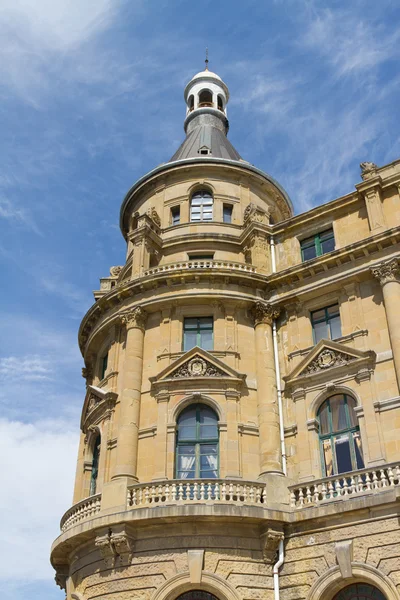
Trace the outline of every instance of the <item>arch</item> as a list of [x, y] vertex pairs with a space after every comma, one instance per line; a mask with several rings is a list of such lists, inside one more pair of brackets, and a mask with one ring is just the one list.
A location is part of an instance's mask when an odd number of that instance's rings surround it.
[[201, 403], [206, 405], [213, 409], [216, 413], [218, 417], [218, 422], [226, 422], [226, 417], [224, 409], [222, 408], [216, 400], [209, 396], [199, 393], [193, 393], [183, 398], [172, 408], [170, 418], [170, 425], [175, 424], [181, 412], [186, 408], [192, 404], [197, 404]]
[[218, 94], [217, 99], [217, 106], [219, 110], [224, 111], [224, 103], [222, 95]]
[[313, 584], [308, 593], [307, 600], [334, 600], [336, 594], [346, 587], [353, 583], [366, 583], [375, 587], [384, 595], [386, 600], [400, 600], [395, 586], [391, 580], [376, 568], [364, 563], [352, 562], [352, 577], [344, 580], [338, 566], [332, 567], [327, 571]]
[[192, 184], [187, 188], [187, 192], [190, 197], [196, 192], [204, 189], [208, 191], [214, 196], [215, 192], [215, 187], [212, 183], [207, 180], [202, 180], [196, 182]]
[[201, 107], [213, 107], [213, 96], [212, 91], [206, 88], [200, 91], [198, 95], [198, 106]]
[[207, 591], [201, 590], [192, 590], [185, 592], [182, 594], [180, 594], [176, 600], [218, 600], [218, 598], [213, 594]]
[[354, 398], [356, 402], [356, 406], [361, 406], [361, 400], [357, 392], [351, 388], [347, 386], [343, 385], [334, 385], [334, 387], [330, 389], [325, 389], [320, 392], [317, 395], [311, 403], [308, 410], [309, 414], [308, 419], [316, 419], [320, 408], [324, 401], [330, 397], [337, 394], [344, 394], [350, 396]]
[[386, 599], [380, 590], [374, 586], [368, 583], [362, 582], [354, 583], [347, 586], [338, 592], [335, 596], [333, 600], [355, 600], [359, 599], [366, 600], [386, 600]]
[[236, 590], [223, 578], [215, 574], [203, 571], [200, 585], [191, 583], [189, 573], [182, 573], [174, 576], [162, 584], [152, 595], [151, 600], [177, 600], [181, 594], [193, 590], [199, 590], [208, 592], [216, 596], [220, 600], [241, 600]]

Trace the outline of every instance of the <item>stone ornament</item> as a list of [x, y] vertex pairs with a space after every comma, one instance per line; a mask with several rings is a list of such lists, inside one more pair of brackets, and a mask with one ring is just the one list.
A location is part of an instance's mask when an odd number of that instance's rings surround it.
[[392, 260], [382, 263], [379, 265], [370, 269], [374, 277], [378, 279], [381, 285], [383, 285], [389, 282], [400, 281], [400, 268], [399, 259], [392, 259]]
[[326, 348], [307, 366], [306, 373], [313, 374], [334, 367], [342, 366], [348, 364], [351, 360], [355, 360], [355, 358], [340, 352], [337, 352], [331, 349]]
[[123, 268], [122, 266], [114, 266], [110, 267], [110, 276], [113, 277], [118, 277], [121, 272]]
[[157, 227], [160, 227], [161, 225], [161, 220], [155, 208], [153, 207], [151, 207], [147, 212], [147, 214]]
[[117, 557], [129, 563], [132, 556], [134, 545], [134, 539], [127, 532], [124, 525], [117, 525], [111, 529], [101, 530], [96, 537], [95, 541], [95, 545], [98, 549], [107, 567], [114, 567]]
[[195, 357], [182, 365], [171, 374], [169, 378], [180, 378], [203, 377], [220, 377], [226, 375], [214, 365], [207, 361], [199, 357]]
[[364, 181], [372, 178], [373, 177], [377, 174], [377, 170], [378, 168], [376, 164], [372, 162], [364, 162], [360, 163], [361, 172], [361, 176]]
[[272, 563], [275, 561], [276, 555], [280, 541], [284, 539], [284, 534], [282, 530], [273, 527], [269, 527], [265, 532], [261, 534], [261, 543], [264, 561], [268, 563]]
[[127, 311], [120, 316], [122, 322], [127, 328], [131, 328], [135, 327], [137, 328], [144, 329], [146, 324], [147, 314], [145, 310], [138, 306], [134, 308]]
[[248, 221], [269, 224], [269, 217], [268, 213], [261, 209], [254, 203], [249, 203], [246, 208], [244, 212], [244, 222]]
[[280, 312], [280, 308], [272, 305], [268, 303], [261, 302], [257, 302], [252, 311], [254, 320], [254, 327], [262, 323], [271, 325], [274, 319], [278, 319]]

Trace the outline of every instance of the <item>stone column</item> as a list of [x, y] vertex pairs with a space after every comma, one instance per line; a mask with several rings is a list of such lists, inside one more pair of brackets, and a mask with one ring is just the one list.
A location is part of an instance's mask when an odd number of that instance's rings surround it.
[[399, 259], [395, 258], [384, 262], [377, 266], [371, 269], [372, 273], [379, 281], [382, 287], [383, 297], [388, 325], [388, 329], [392, 348], [394, 365], [399, 389], [400, 389], [400, 268]]
[[254, 317], [255, 337], [257, 388], [259, 428], [260, 450], [260, 479], [265, 479], [268, 473], [282, 473], [280, 445], [279, 419], [277, 399], [276, 377], [273, 346], [272, 323], [279, 315], [279, 308], [266, 303], [258, 302], [254, 309]]
[[136, 307], [123, 314], [120, 318], [126, 327], [125, 357], [124, 361], [123, 386], [120, 401], [119, 428], [118, 432], [117, 447], [115, 470], [112, 479], [127, 478], [132, 482], [137, 481], [137, 466], [138, 438], [143, 360], [143, 353], [146, 313], [142, 308]]

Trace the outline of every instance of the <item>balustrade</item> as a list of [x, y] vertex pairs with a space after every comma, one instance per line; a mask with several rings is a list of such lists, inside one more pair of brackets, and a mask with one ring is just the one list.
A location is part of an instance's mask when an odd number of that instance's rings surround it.
[[256, 269], [255, 267], [246, 263], [242, 263], [228, 260], [213, 260], [199, 260], [181, 261], [157, 266], [144, 271], [144, 276], [154, 275], [160, 273], [170, 272], [182, 270], [209, 269], [217, 269], [233, 271], [240, 271], [250, 273], [255, 273]]
[[321, 479], [300, 485], [290, 487], [291, 506], [295, 508], [301, 508], [306, 506], [317, 505], [327, 501], [346, 499], [345, 498], [373, 493], [388, 488], [400, 485], [400, 464], [395, 463], [379, 467], [371, 468]]
[[101, 504], [101, 494], [97, 494], [85, 499], [71, 507], [64, 515], [61, 520], [60, 527], [62, 532], [63, 532], [82, 521], [91, 517], [100, 512]]

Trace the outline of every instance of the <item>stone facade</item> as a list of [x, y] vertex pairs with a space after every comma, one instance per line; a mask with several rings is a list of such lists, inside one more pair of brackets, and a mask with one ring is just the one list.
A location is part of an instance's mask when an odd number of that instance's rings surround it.
[[[287, 194], [274, 180], [245, 162], [216, 156], [211, 143], [208, 153], [167, 163], [142, 178], [128, 193], [121, 208], [121, 229], [127, 244], [126, 264], [112, 267], [95, 294], [96, 302], [83, 319], [79, 333], [87, 390], [83, 408], [74, 502], [61, 521], [62, 532], [52, 547], [52, 559], [58, 584], [66, 589], [67, 600], [124, 599], [174, 600], [187, 590], [205, 590], [221, 600], [272, 600], [274, 593], [273, 565], [283, 541], [284, 562], [279, 571], [279, 592], [282, 600], [332, 600], [341, 589], [357, 581], [373, 586], [388, 600], [400, 599], [400, 392], [400, 161], [379, 168], [371, 163], [362, 163], [362, 180], [350, 194], [295, 217]], [[176, 470], [177, 421], [181, 412], [191, 405], [211, 407], [218, 419], [218, 473], [207, 478], [179, 479]], [[327, 477], [320, 406], [336, 396], [352, 398], [353, 459], [360, 443], [364, 464], [342, 476], [339, 467]], [[212, 318], [212, 349], [183, 347], [185, 318]], [[227, 88], [214, 74], [207, 72], [193, 78], [195, 94], [211, 77], [215, 103], [221, 86], [224, 111], [217, 107], [201, 108], [196, 98], [195, 109], [225, 120]], [[315, 311], [337, 306], [340, 335], [325, 336], [315, 344]], [[304, 261], [302, 242], [332, 228], [335, 248]], [[212, 220], [191, 220], [191, 197], [204, 189], [213, 199]], [[196, 126], [196, 116], [188, 103], [192, 131]], [[189, 103], [191, 83], [184, 94]]]

